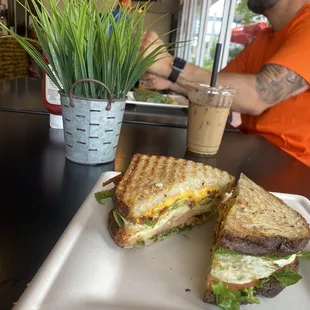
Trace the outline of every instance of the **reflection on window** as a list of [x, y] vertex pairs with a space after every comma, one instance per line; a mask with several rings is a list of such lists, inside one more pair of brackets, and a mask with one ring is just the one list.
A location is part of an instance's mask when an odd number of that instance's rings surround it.
[[236, 57], [238, 53], [244, 49], [259, 33], [262, 30], [269, 26], [267, 20], [264, 16], [255, 14], [248, 9], [247, 4], [248, 0], [238, 0], [237, 2], [234, 19], [232, 33], [231, 41], [229, 49], [229, 61]]
[[195, 64], [196, 62], [197, 56], [197, 52], [199, 32], [201, 21], [200, 14], [201, 16], [202, 6], [202, 1], [200, 0], [198, 0], [196, 6], [193, 22], [193, 32], [191, 40], [192, 40], [192, 44], [191, 46], [190, 53], [188, 61], [191, 63]]
[[[221, 66], [222, 68], [242, 50], [243, 50], [248, 43], [255, 38], [260, 31], [268, 26], [267, 21], [263, 16], [252, 13], [247, 7], [248, 0], [180, 0], [181, 6], [178, 29], [178, 37], [177, 41], [182, 42], [177, 48], [176, 55], [187, 60], [188, 62], [193, 63], [208, 70], [212, 69], [216, 46], [219, 41], [223, 44], [223, 49]], [[185, 45], [184, 42], [190, 42]]]
[[219, 0], [210, 6], [207, 26], [206, 39], [206, 45], [205, 50], [203, 67], [211, 72], [214, 60], [216, 45], [218, 42], [221, 31], [223, 19], [223, 14], [225, 2], [224, 0]]
[[[203, 0], [198, 0], [197, 3], [193, 25], [193, 33], [191, 51], [189, 59], [189, 62], [198, 64], [197, 62], [197, 58], [199, 54], [199, 49], [202, 48], [203, 50], [203, 62], [200, 64], [205, 68], [211, 70], [213, 65], [213, 59], [214, 57], [216, 44], [218, 41], [221, 30], [224, 5], [225, 0], [219, 0], [213, 4], [209, 7], [206, 25], [203, 25], [204, 19], [202, 15], [203, 9]], [[203, 38], [201, 48], [199, 45], [199, 32], [203, 30]]]

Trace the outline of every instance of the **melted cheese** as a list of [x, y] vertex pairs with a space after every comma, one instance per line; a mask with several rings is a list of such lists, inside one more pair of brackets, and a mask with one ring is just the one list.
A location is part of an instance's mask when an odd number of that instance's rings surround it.
[[192, 200], [196, 203], [200, 202], [201, 201], [209, 195], [209, 192], [216, 191], [220, 192], [220, 190], [221, 190], [219, 186], [208, 186], [196, 191], [187, 191], [173, 197], [169, 197], [160, 203], [154, 208], [145, 214], [144, 215], [145, 217], [152, 218], [156, 217], [161, 211], [173, 205], [176, 201], [181, 200]]
[[134, 244], [136, 240], [146, 241], [156, 235], [172, 228], [180, 226], [178, 222], [181, 218], [181, 224], [185, 223], [195, 214], [204, 214], [208, 212], [212, 211], [215, 205], [211, 199], [211, 203], [203, 204], [197, 204], [194, 208], [190, 208], [185, 201], [181, 204], [175, 209], [170, 210], [170, 212], [167, 212], [162, 215], [153, 227], [146, 225], [134, 224], [123, 219], [124, 221], [126, 233], [129, 237], [128, 240], [128, 244]]
[[180, 215], [184, 214], [189, 208], [188, 206], [184, 204], [184, 205], [172, 211], [168, 214], [166, 214], [160, 218], [158, 222], [156, 223], [155, 227], [151, 227], [146, 225], [133, 224], [129, 222], [126, 223], [126, 230], [128, 234], [130, 234], [136, 238], [136, 239], [145, 241], [155, 235], [156, 235], [156, 230], [160, 229], [168, 224], [171, 218]]
[[220, 254], [215, 252], [212, 264], [211, 273], [212, 278], [214, 278], [220, 281], [233, 284], [244, 284], [252, 282], [252, 281], [267, 278], [274, 273], [280, 269], [284, 267], [293, 263], [296, 258], [295, 254], [290, 257], [286, 259], [282, 258], [283, 259], [273, 260], [266, 257], [262, 257], [243, 255], [238, 255]]

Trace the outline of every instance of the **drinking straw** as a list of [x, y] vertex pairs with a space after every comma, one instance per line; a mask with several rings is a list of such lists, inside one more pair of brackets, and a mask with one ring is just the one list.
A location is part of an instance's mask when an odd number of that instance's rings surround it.
[[218, 72], [220, 59], [222, 47], [222, 45], [221, 43], [217, 43], [216, 48], [214, 62], [212, 71], [210, 87], [215, 87], [216, 85], [217, 76]]

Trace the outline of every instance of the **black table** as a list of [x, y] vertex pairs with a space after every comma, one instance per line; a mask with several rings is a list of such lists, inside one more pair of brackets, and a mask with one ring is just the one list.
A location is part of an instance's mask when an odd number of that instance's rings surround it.
[[[42, 80], [31, 78], [21, 78], [13, 80], [7, 81], [0, 83], [0, 111], [6, 111], [22, 113], [48, 115], [48, 112], [44, 106], [42, 99]], [[127, 104], [124, 117], [124, 123], [136, 123], [158, 125], [162, 126], [186, 128], [187, 124], [187, 109], [159, 108], [138, 106], [131, 104]]]
[[[31, 78], [20, 78], [14, 80], [6, 81], [0, 83], [0, 111], [33, 114], [48, 115], [48, 112], [43, 104], [42, 97], [42, 80]], [[187, 109], [182, 108], [178, 109], [168, 108], [163, 105], [163, 108], [139, 106], [127, 103], [124, 116], [124, 123], [144, 124], [148, 125], [181, 128], [187, 128]], [[225, 130], [236, 132], [237, 130], [228, 125], [227, 125]]]
[[0, 221], [0, 310], [11, 309], [12, 303], [17, 300], [33, 277], [102, 173], [111, 170], [123, 171], [127, 166], [133, 153], [159, 154], [191, 159], [215, 166], [228, 171], [237, 177], [243, 172], [268, 190], [300, 194], [310, 198], [310, 169], [271, 144], [262, 138], [233, 133], [226, 133], [218, 156], [210, 160], [188, 154], [185, 146], [186, 129], [128, 124], [123, 124], [117, 156], [115, 163], [99, 166], [83, 166], [65, 160], [64, 152], [63, 131], [49, 129], [48, 115], [39, 115], [5, 112], [0, 112], [0, 167], [2, 183], [1, 190]]

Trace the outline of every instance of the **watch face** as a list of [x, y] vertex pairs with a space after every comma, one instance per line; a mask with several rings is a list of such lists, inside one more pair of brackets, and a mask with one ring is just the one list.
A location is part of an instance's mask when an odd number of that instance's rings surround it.
[[176, 59], [175, 57], [175, 61], [173, 66], [179, 69], [184, 69], [185, 65], [186, 65], [186, 61], [183, 59], [177, 57]]
[[177, 57], [177, 59], [176, 57], [172, 66], [172, 71], [168, 79], [170, 81], [174, 83], [176, 82], [180, 74], [183, 70], [186, 64], [186, 61], [182, 59]]

